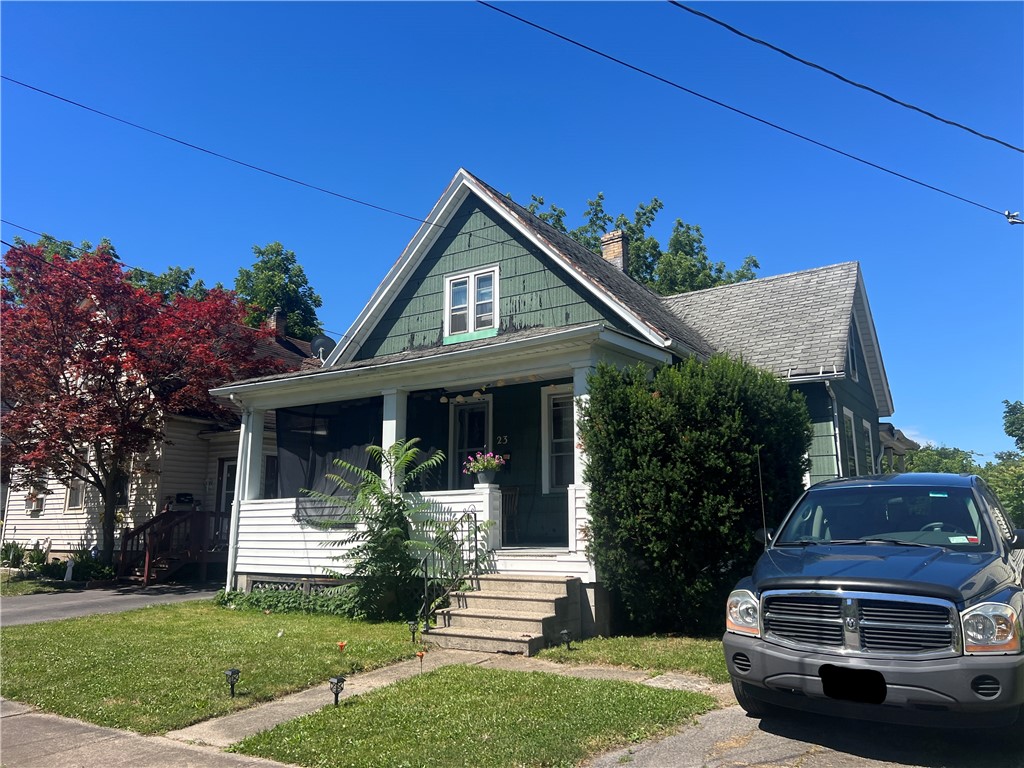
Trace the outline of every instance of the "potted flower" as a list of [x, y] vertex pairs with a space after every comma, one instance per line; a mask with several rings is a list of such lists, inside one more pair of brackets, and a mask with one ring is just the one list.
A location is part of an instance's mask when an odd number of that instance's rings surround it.
[[496, 474], [505, 463], [504, 456], [491, 452], [478, 452], [474, 455], [468, 456], [464, 463], [463, 474], [476, 474], [478, 483], [485, 484], [492, 484]]

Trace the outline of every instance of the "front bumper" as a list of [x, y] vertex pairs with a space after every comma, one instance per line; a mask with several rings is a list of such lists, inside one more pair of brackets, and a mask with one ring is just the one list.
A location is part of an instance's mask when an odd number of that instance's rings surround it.
[[890, 659], [799, 651], [769, 643], [761, 639], [726, 632], [723, 642], [728, 669], [734, 680], [744, 684], [748, 694], [773, 704], [864, 719], [931, 724], [946, 718], [960, 725], [996, 725], [1014, 720], [1024, 703], [1024, 655], [1000, 656], [963, 656], [926, 660]]

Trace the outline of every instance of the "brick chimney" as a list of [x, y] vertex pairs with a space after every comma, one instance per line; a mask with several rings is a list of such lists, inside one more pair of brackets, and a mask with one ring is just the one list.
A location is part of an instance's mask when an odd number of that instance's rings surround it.
[[286, 336], [287, 325], [286, 314], [281, 307], [275, 307], [269, 318], [268, 323], [269, 328], [274, 330], [276, 336], [282, 338]]
[[628, 264], [628, 238], [622, 230], [615, 230], [602, 236], [601, 241], [602, 257], [607, 261], [625, 273], [627, 272]]

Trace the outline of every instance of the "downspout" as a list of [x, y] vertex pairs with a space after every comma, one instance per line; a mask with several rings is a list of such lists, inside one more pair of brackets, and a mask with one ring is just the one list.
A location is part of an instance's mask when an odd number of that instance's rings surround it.
[[838, 407], [837, 399], [829, 381], [825, 380], [824, 384], [827, 392], [831, 400], [831, 406], [833, 421], [833, 437], [835, 450], [834, 452], [836, 464], [835, 471], [836, 477], [842, 477], [841, 468], [843, 466], [840, 433]]
[[[248, 486], [247, 481], [250, 449], [249, 442], [252, 413], [252, 409], [243, 406], [242, 410], [236, 466], [236, 479], [229, 526], [229, 549], [225, 593], [235, 589], [235, 576], [237, 557], [240, 510], [243, 492]], [[242, 404], [235, 394], [230, 394], [230, 400], [237, 405]]]

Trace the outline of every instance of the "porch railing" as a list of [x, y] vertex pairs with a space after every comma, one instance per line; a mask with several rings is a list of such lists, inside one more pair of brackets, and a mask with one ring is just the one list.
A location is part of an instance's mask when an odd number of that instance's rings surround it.
[[122, 533], [118, 577], [124, 578], [133, 574], [141, 575], [144, 587], [156, 579], [158, 569], [165, 578], [185, 564], [198, 563], [204, 567], [211, 552], [226, 551], [228, 544], [229, 513], [194, 510], [170, 510], [160, 514], [131, 530]]
[[480, 573], [481, 563], [479, 528], [476, 509], [472, 506], [452, 520], [434, 523], [431, 540], [427, 553], [420, 559], [420, 569], [423, 579], [423, 599], [418, 618], [422, 632], [430, 632], [430, 621], [438, 607], [444, 605], [450, 594]]

